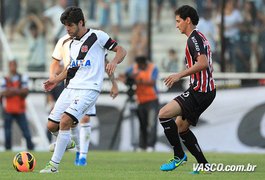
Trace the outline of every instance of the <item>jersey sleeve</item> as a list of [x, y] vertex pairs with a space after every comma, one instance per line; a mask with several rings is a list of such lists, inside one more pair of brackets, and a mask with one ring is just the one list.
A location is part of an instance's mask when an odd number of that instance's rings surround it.
[[52, 58], [53, 58], [57, 60], [62, 60], [63, 58], [62, 50], [63, 46], [63, 42], [61, 38], [58, 42], [57, 42], [52, 54]]
[[112, 50], [117, 46], [117, 42], [111, 38], [108, 34], [102, 31], [99, 31], [99, 41], [102, 47], [103, 47], [108, 50]]
[[188, 43], [189, 50], [192, 57], [195, 59], [200, 55], [203, 54], [208, 54], [205, 51], [204, 44], [202, 40], [199, 36], [193, 35], [195, 36], [191, 36], [188, 41], [187, 43]]

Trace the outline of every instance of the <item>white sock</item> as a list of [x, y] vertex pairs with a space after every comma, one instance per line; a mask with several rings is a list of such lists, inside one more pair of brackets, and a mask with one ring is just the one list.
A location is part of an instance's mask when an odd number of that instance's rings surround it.
[[90, 121], [89, 123], [81, 124], [80, 131], [80, 154], [79, 158], [81, 159], [82, 158], [86, 158], [89, 146], [90, 140], [91, 128]]
[[80, 150], [80, 146], [79, 131], [79, 126], [75, 126], [77, 127], [71, 128], [71, 139], [75, 141], [76, 151], [79, 152]]
[[56, 140], [56, 144], [54, 152], [52, 157], [51, 160], [53, 162], [53, 166], [55, 164], [59, 165], [60, 162], [64, 154], [66, 147], [70, 140], [71, 139], [70, 134], [70, 130], [59, 130], [59, 133]]

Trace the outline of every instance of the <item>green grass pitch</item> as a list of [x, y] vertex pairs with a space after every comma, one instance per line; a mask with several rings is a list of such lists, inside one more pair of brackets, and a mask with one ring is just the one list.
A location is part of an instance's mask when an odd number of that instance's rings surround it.
[[86, 179], [90, 180], [95, 179], [105, 179], [107, 180], [112, 179], [116, 180], [123, 179], [128, 180], [132, 179], [139, 180], [144, 180], [148, 179], [152, 180], [157, 179], [161, 180], [176, 179], [254, 179], [256, 180], [265, 178], [265, 161], [264, 154], [236, 154], [214, 153], [206, 153], [205, 155], [211, 163], [222, 163], [226, 165], [246, 165], [250, 163], [258, 166], [257, 167], [254, 172], [215, 172], [208, 174], [192, 175], [188, 173], [192, 171], [193, 162], [195, 164], [195, 159], [188, 152], [188, 162], [184, 165], [179, 167], [173, 171], [169, 172], [161, 172], [159, 169], [160, 165], [170, 159], [172, 155], [171, 153], [159, 153], [161, 152], [150, 153], [140, 152], [142, 153], [130, 152], [102, 151], [90, 151], [88, 155], [88, 165], [85, 167], [78, 167], [74, 165], [75, 152], [66, 152], [60, 165], [58, 174], [40, 174], [39, 172], [46, 164], [53, 154], [49, 152], [30, 152], [36, 157], [36, 166], [33, 172], [26, 173], [16, 172], [12, 165], [12, 160], [16, 153], [17, 152], [0, 152], [0, 179], [5, 179], [16, 180], [23, 179], [27, 180], [58, 179], [66, 180], [71, 179], [79, 180]]

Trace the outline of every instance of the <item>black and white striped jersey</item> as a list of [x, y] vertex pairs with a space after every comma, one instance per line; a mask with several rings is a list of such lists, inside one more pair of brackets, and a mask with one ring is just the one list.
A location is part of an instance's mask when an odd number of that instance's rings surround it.
[[105, 50], [112, 50], [117, 46], [117, 42], [111, 39], [108, 34], [100, 30], [88, 29], [87, 33], [85, 34], [79, 39], [74, 38], [70, 44], [70, 62], [68, 68], [67, 79], [66, 83], [68, 88], [77, 89], [93, 89], [99, 91], [101, 91], [102, 84], [104, 76], [105, 68], [105, 54], [106, 54]]

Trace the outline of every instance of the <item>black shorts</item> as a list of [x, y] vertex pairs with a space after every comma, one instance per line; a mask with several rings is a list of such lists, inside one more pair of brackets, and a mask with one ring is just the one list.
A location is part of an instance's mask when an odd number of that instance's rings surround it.
[[200, 116], [210, 105], [213, 101], [216, 95], [216, 89], [212, 90], [214, 91], [206, 92], [206, 93], [194, 91], [193, 87], [191, 87], [188, 89], [183, 93], [175, 98], [173, 99], [176, 100], [178, 102], [182, 109], [182, 118], [183, 120], [187, 119], [190, 124], [194, 126], [196, 126], [197, 123]]

